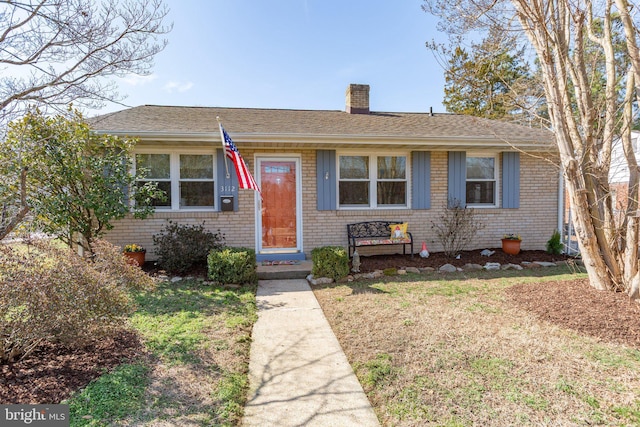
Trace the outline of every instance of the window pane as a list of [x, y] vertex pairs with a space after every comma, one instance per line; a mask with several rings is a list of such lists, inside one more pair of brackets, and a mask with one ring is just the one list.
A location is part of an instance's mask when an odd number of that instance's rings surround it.
[[214, 183], [210, 181], [204, 182], [182, 181], [180, 184], [180, 207], [214, 207]]
[[385, 157], [378, 157], [377, 161], [378, 169], [378, 179], [405, 179], [406, 175], [406, 157], [387, 156]]
[[396, 182], [389, 181], [385, 182], [377, 182], [377, 205], [406, 205], [406, 182]]
[[[158, 189], [162, 190], [166, 195], [166, 201], [161, 201], [157, 199], [154, 199], [151, 204], [152, 206], [161, 207], [171, 207], [171, 183], [168, 181], [160, 181], [156, 183], [158, 184]], [[143, 181], [137, 181], [137, 186], [142, 186], [147, 182]]]
[[466, 165], [467, 179], [495, 179], [494, 169], [494, 165], [495, 159], [492, 157], [467, 157], [466, 161]]
[[369, 179], [369, 156], [340, 156], [340, 179]]
[[213, 155], [180, 155], [180, 179], [213, 179]]
[[357, 182], [341, 181], [339, 184], [339, 201], [340, 205], [369, 205], [369, 182]]
[[478, 182], [468, 181], [466, 184], [466, 200], [467, 204], [495, 204], [494, 195], [495, 191], [495, 182], [491, 181], [482, 181]]
[[136, 167], [139, 169], [146, 169], [148, 170], [146, 178], [151, 179], [170, 179], [170, 154], [136, 154]]

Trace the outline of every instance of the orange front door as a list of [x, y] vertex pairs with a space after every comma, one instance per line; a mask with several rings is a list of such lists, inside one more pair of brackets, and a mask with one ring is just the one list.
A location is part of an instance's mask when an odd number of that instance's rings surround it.
[[261, 250], [297, 249], [298, 245], [297, 230], [297, 199], [296, 160], [275, 160], [261, 159], [260, 164], [260, 183], [262, 195], [261, 231], [262, 237]]

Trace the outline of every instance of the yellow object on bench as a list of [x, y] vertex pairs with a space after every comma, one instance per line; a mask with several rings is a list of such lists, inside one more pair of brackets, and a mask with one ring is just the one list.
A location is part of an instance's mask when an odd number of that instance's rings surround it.
[[351, 224], [347, 224], [348, 238], [348, 253], [351, 258], [352, 249], [354, 252], [356, 247], [380, 245], [403, 245], [403, 254], [406, 254], [406, 245], [410, 245], [411, 253], [413, 257], [413, 239], [411, 233], [407, 231], [408, 223], [404, 222], [382, 221], [370, 221]]

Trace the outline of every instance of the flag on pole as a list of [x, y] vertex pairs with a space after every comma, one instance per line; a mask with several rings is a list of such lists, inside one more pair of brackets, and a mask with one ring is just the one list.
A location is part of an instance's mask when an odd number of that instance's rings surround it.
[[249, 189], [261, 192], [248, 168], [245, 162], [234, 143], [223, 127], [221, 123], [219, 123], [222, 141], [226, 156], [231, 159], [234, 165], [238, 179], [240, 189]]

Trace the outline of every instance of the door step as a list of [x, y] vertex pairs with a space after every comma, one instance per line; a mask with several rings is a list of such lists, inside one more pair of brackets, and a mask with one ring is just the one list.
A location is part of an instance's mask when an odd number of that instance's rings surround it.
[[302, 260], [294, 264], [287, 264], [265, 265], [258, 264], [257, 269], [258, 280], [274, 280], [297, 279], [304, 279], [311, 273], [312, 267], [312, 261], [306, 260]]

